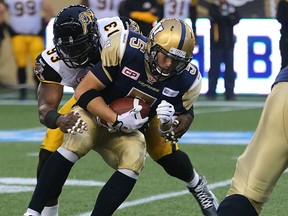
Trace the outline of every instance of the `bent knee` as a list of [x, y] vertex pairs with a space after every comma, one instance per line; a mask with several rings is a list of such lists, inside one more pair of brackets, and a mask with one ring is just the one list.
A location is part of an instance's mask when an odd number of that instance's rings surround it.
[[137, 142], [132, 144], [134, 146], [127, 147], [122, 153], [121, 159], [120, 160], [118, 166], [119, 169], [128, 169], [133, 171], [138, 174], [140, 173], [143, 168], [145, 164], [146, 154], [146, 145], [144, 141], [144, 139], [142, 142], [140, 141]]

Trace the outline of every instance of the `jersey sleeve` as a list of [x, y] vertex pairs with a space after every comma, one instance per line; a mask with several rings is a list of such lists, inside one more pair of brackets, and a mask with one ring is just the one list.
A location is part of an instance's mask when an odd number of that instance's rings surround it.
[[196, 66], [192, 64], [189, 64], [188, 68], [189, 72], [192, 76], [195, 75], [195, 79], [194, 80], [186, 92], [182, 95], [183, 106], [187, 111], [191, 108], [197, 99], [200, 93], [201, 88], [202, 84], [202, 76], [200, 72]]
[[121, 64], [121, 62], [125, 52], [127, 40], [129, 33], [129, 31], [124, 31], [113, 34], [110, 38], [111, 39], [107, 41], [102, 50], [101, 55], [101, 62], [100, 62], [94, 66], [91, 70], [96, 77], [106, 86], [107, 86], [112, 82], [119, 72], [119, 68]]
[[51, 62], [49, 65], [49, 62], [45, 60], [45, 52], [47, 52], [47, 50], [46, 50], [41, 53], [36, 59], [34, 67], [34, 72], [40, 82], [47, 83], [51, 83], [60, 84], [62, 80], [61, 76], [60, 75], [51, 65]]

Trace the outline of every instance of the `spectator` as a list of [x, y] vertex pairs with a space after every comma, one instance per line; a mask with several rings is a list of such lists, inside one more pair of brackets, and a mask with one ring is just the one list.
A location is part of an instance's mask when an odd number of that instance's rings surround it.
[[1, 47], [2, 42], [4, 39], [4, 30], [6, 25], [5, 22], [4, 14], [5, 12], [5, 8], [4, 1], [2, 0], [0, 0], [0, 49]]
[[190, 18], [192, 23], [192, 27], [195, 37], [196, 35], [196, 30], [197, 10], [198, 0], [177, 0], [173, 1], [167, 0], [157, 0], [159, 6], [158, 8], [159, 12], [158, 13], [160, 18], [167, 18], [171, 17], [181, 19], [179, 20], [183, 20], [186, 18]]
[[97, 19], [101, 19], [101, 18], [118, 16], [119, 14], [119, 6], [122, 0], [115, 0], [105, 1], [87, 0], [81, 0], [81, 4], [86, 6], [92, 9], [92, 10], [95, 14], [97, 18]]
[[156, 0], [136, 0], [138, 1], [132, 0], [124, 0], [120, 5], [119, 12], [120, 16], [125, 16], [130, 18], [136, 22], [138, 23], [143, 34], [143, 35], [147, 36], [153, 26], [153, 23], [158, 20], [157, 11], [157, 4]]
[[216, 0], [215, 3], [211, 3], [209, 6], [209, 17], [211, 25], [210, 34], [210, 44], [211, 48], [210, 65], [210, 70], [208, 74], [209, 88], [207, 94], [208, 99], [215, 100], [216, 98], [216, 89], [217, 83], [220, 73], [220, 68], [222, 61], [225, 65], [224, 77], [225, 95], [225, 100], [234, 100], [235, 98], [234, 88], [236, 76], [233, 65], [234, 61], [234, 51], [235, 37], [233, 31], [233, 27], [240, 21], [240, 16], [236, 8], [230, 4], [225, 0]]
[[[34, 61], [44, 48], [44, 43], [43, 38], [44, 30], [50, 19], [53, 13], [51, 5], [49, 0], [10, 0], [1, 5], [5, 7], [5, 11], [7, 11], [9, 15], [10, 20], [9, 25], [9, 30], [11, 37], [12, 46], [12, 50], [14, 55], [17, 67], [17, 73], [19, 93], [19, 100], [24, 100], [27, 98], [26, 73], [26, 66], [28, 65], [27, 58], [29, 56], [31, 65], [34, 65]], [[36, 87], [38, 86], [38, 82], [35, 76]], [[45, 17], [42, 17], [42, 11], [45, 15]]]
[[288, 1], [286, 0], [280, 0], [278, 4], [277, 13], [276, 17], [279, 23], [281, 23], [282, 26], [281, 27], [280, 33], [281, 35], [279, 44], [281, 56], [281, 69], [285, 68], [288, 64], [288, 15], [287, 17], [288, 11]]

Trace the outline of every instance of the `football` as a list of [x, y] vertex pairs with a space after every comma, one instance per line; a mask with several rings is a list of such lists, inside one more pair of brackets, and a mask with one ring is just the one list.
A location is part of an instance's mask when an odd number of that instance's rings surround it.
[[148, 116], [150, 111], [150, 106], [143, 101], [143, 100], [136, 98], [128, 97], [124, 97], [126, 98], [121, 98], [117, 99], [109, 104], [109, 106], [113, 111], [119, 115], [124, 113], [127, 112], [135, 107], [135, 106], [140, 105], [142, 106], [142, 110], [140, 112], [142, 118], [144, 118]]
[[[142, 106], [142, 110], [140, 112], [141, 117], [144, 118], [148, 116], [150, 111], [150, 106], [143, 101], [143, 100], [136, 98], [128, 97], [124, 97], [126, 98], [121, 98], [117, 99], [109, 104], [109, 106], [113, 111], [119, 115], [123, 114], [123, 113], [127, 112], [135, 107], [135, 106], [140, 105]], [[100, 121], [102, 125], [107, 126], [107, 122], [101, 119]]]

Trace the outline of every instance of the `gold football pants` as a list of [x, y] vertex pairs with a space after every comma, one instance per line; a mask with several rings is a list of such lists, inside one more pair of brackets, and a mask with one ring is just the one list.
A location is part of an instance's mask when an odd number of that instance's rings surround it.
[[288, 163], [288, 143], [287, 139], [288, 135], [288, 82], [280, 82], [274, 86], [271, 93], [267, 98], [261, 117], [254, 135], [244, 152], [238, 159], [235, 172], [232, 179], [232, 183], [228, 192], [228, 195], [239, 194], [246, 196], [260, 215], [263, 205], [268, 199], [274, 187], [281, 175], [287, 167]]
[[[144, 133], [147, 149], [148, 152], [152, 159], [156, 161], [164, 156], [172, 153], [172, 149], [174, 149], [178, 150], [178, 144], [174, 146], [173, 147], [171, 142], [166, 142], [164, 138], [159, 134], [158, 129], [159, 120], [156, 116], [149, 122], [149, 126], [147, 129]], [[48, 129], [45, 135], [44, 139], [42, 143], [41, 148], [53, 152], [57, 150], [57, 148], [61, 146], [63, 139], [63, 132], [58, 128], [56, 129]], [[72, 95], [72, 98], [65, 104], [62, 107], [59, 111], [59, 113], [63, 114], [67, 114], [71, 111], [72, 107], [76, 102], [75, 98]], [[114, 133], [110, 133], [111, 136]]]
[[32, 65], [33, 67], [36, 58], [44, 49], [44, 42], [42, 37], [37, 35], [16, 35], [11, 38], [12, 46], [12, 50], [15, 57], [16, 64], [18, 68], [23, 68], [27, 66], [28, 65], [27, 60], [29, 59], [31, 67]]

